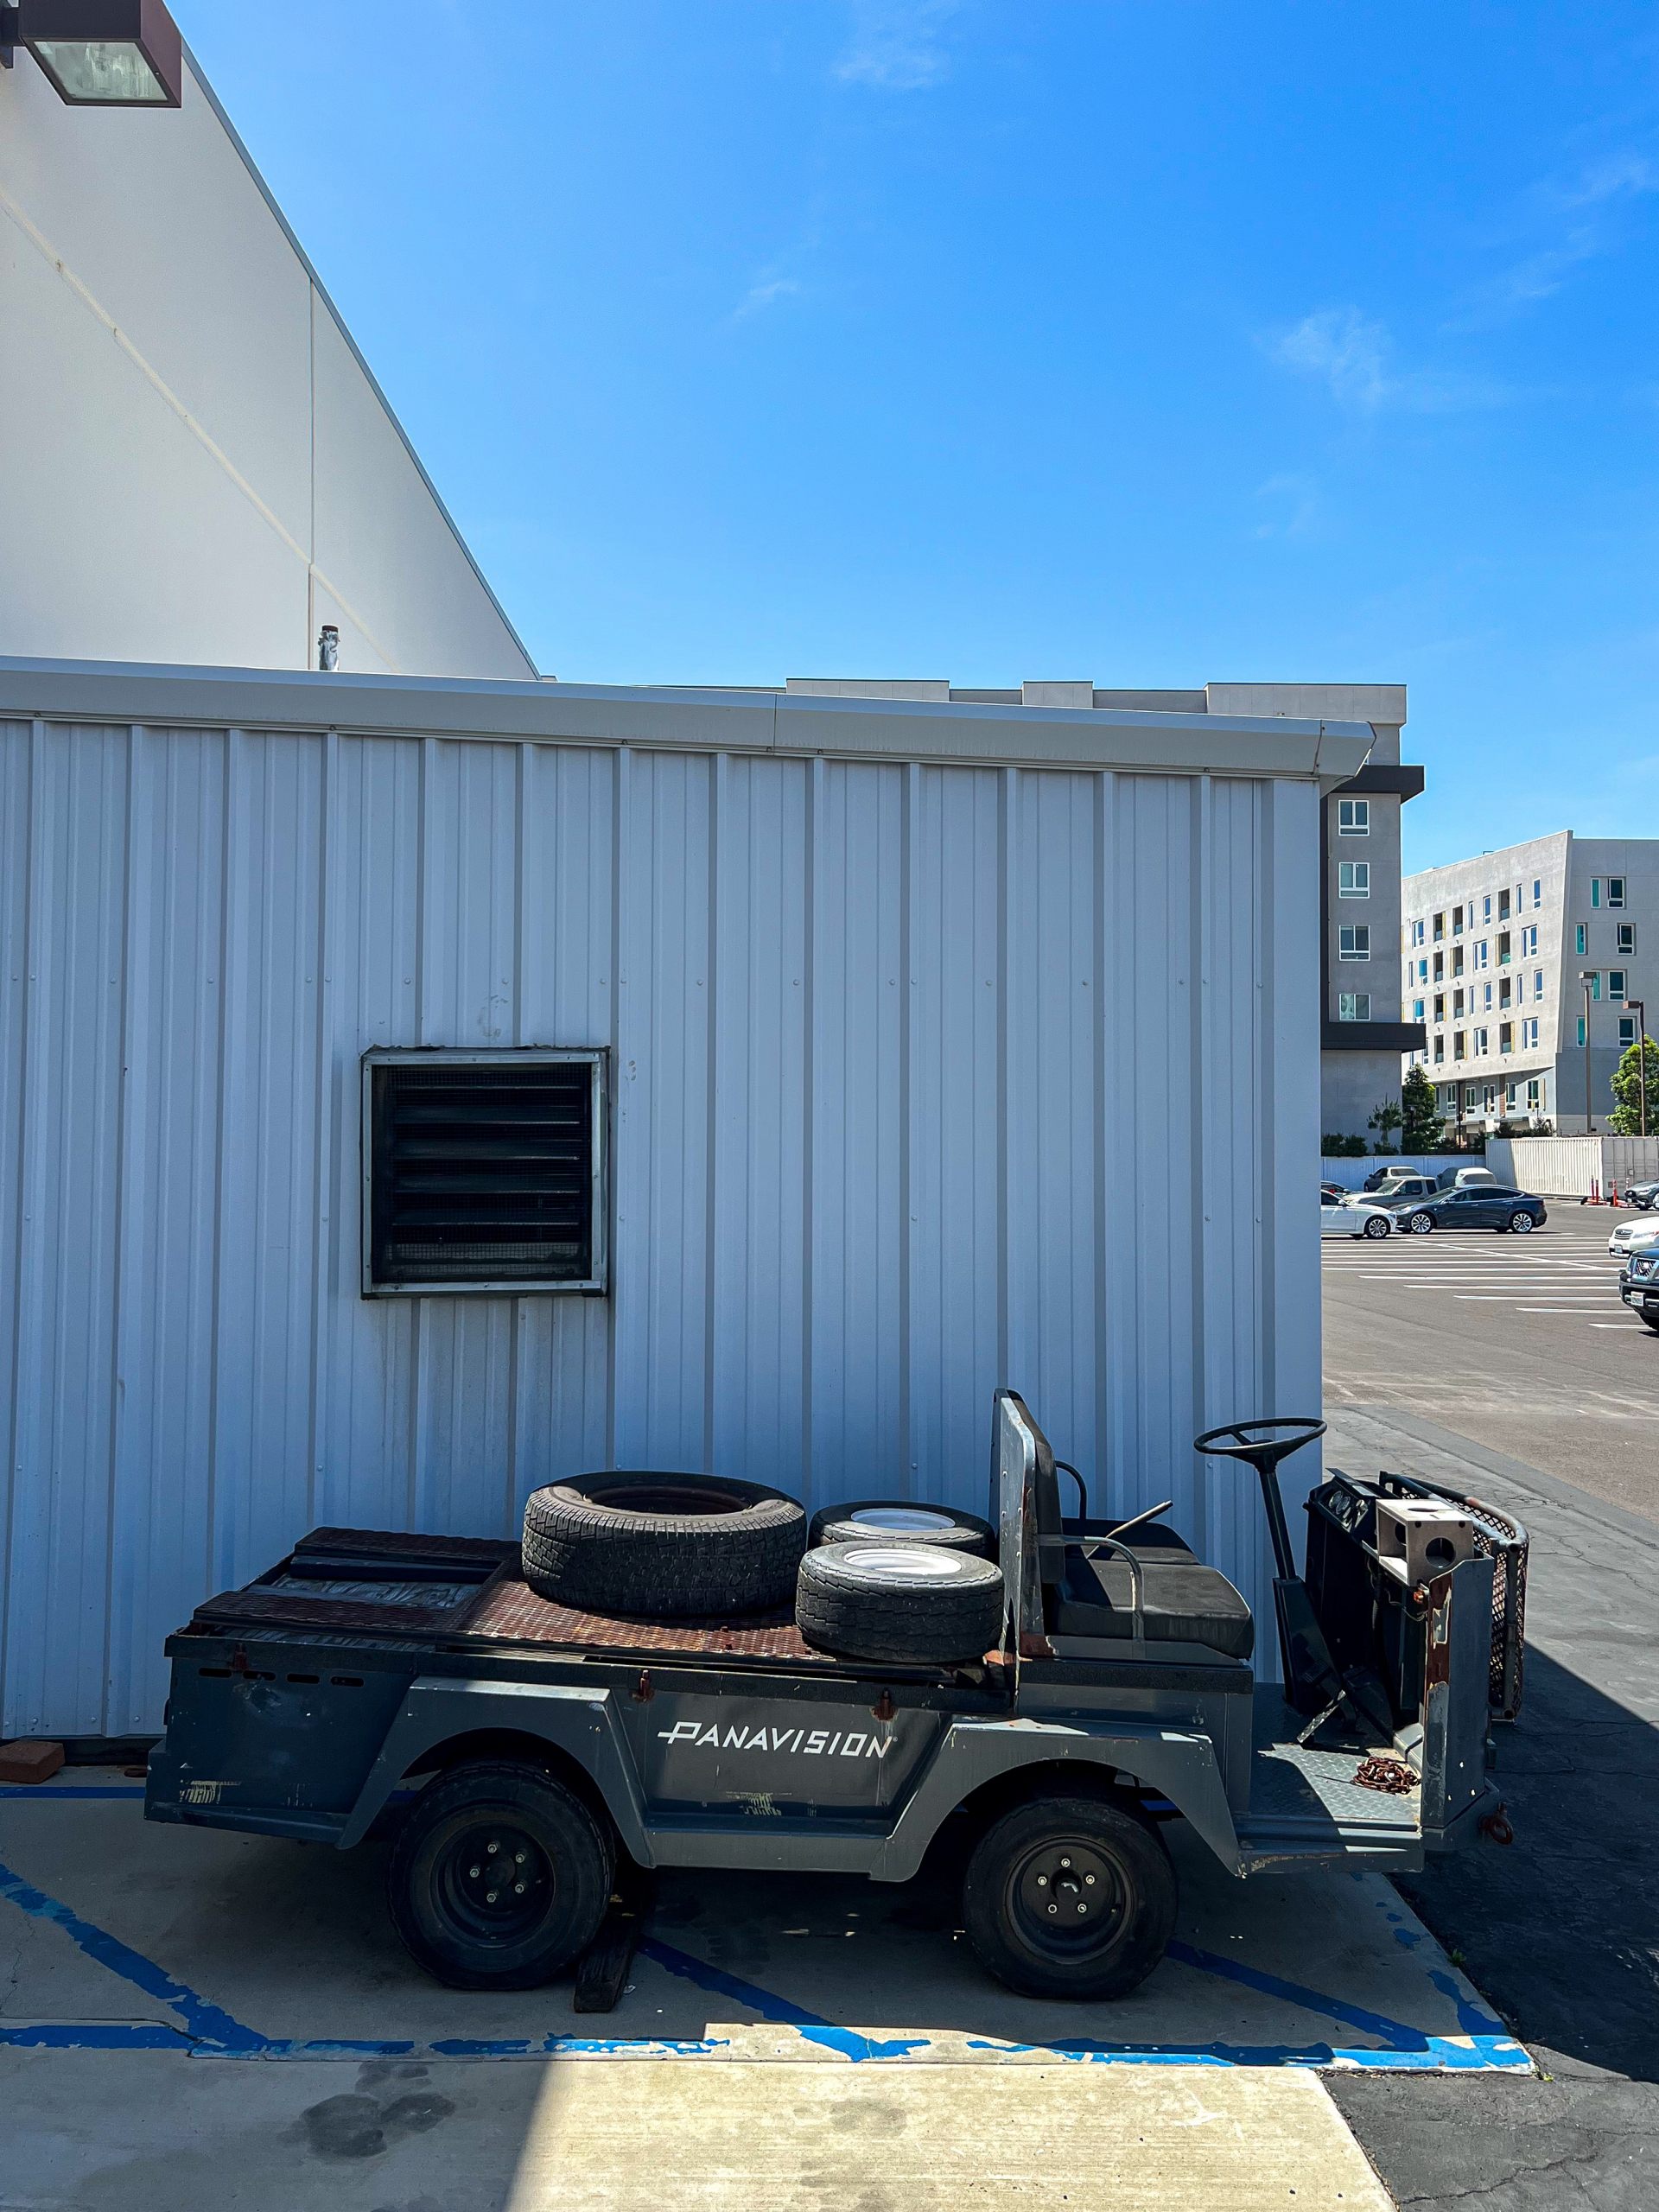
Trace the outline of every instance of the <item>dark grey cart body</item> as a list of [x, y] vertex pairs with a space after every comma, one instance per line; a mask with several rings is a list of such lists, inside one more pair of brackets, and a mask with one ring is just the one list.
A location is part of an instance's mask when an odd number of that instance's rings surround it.
[[[808, 1649], [789, 1618], [670, 1625], [570, 1613], [524, 1586], [513, 1544], [321, 1529], [251, 1586], [208, 1601], [167, 1646], [174, 1669], [165, 1739], [149, 1760], [147, 1818], [243, 1829], [350, 1847], [391, 1819], [423, 1777], [480, 1758], [526, 1759], [549, 1769], [604, 1814], [638, 1865], [857, 1872], [893, 1883], [912, 1878], [945, 1820], [1090, 1770], [1156, 1817], [1182, 1816], [1230, 1871], [1341, 1860], [1406, 1870], [1469, 1836], [1496, 1801], [1488, 1777], [1493, 1560], [1469, 1558], [1417, 1593], [1416, 1711], [1401, 1713], [1393, 1740], [1370, 1745], [1409, 1762], [1416, 1786], [1393, 1796], [1356, 1787], [1357, 1752], [1304, 1750], [1278, 1689], [1257, 1686], [1249, 1660], [1177, 1635], [1149, 1636], [1145, 1606], [1132, 1603], [1108, 1635], [1073, 1634], [1054, 1598], [1058, 1558], [1111, 1522], [1056, 1522], [1048, 1446], [1019, 1398], [999, 1393], [994, 1418], [993, 1499], [1008, 1598], [1001, 1649], [974, 1667], [925, 1668], [846, 1662]], [[1142, 1560], [1179, 1540], [1155, 1528], [1135, 1535]], [[1344, 1617], [1326, 1624], [1333, 1644], [1355, 1624]], [[1325, 1602], [1353, 1610], [1346, 1588]]]

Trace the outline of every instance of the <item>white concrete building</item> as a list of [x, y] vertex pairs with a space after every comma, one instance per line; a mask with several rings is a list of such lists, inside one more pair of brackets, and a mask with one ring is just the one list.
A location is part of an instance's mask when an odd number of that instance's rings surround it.
[[1414, 1015], [1427, 1024], [1427, 1042], [1403, 1060], [1427, 1067], [1449, 1116], [1495, 1127], [1502, 1121], [1551, 1123], [1560, 1135], [1586, 1134], [1586, 1081], [1590, 1128], [1604, 1133], [1613, 1107], [1611, 1073], [1639, 1032], [1633, 1001], [1645, 1005], [1649, 1034], [1659, 1023], [1659, 839], [1585, 839], [1565, 830], [1406, 878], [1402, 887], [1402, 987]]
[[178, 109], [67, 107], [21, 48], [15, 67], [0, 71], [0, 380], [8, 418], [3, 499], [9, 560], [0, 604], [0, 653], [299, 669], [315, 667], [321, 628], [337, 627], [341, 670], [511, 677], [536, 673], [318, 278], [188, 52]]

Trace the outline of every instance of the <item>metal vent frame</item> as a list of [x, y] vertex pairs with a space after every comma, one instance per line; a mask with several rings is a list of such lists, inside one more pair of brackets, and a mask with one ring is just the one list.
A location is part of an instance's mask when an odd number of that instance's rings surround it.
[[[360, 1066], [360, 1152], [361, 1155], [360, 1294], [365, 1298], [517, 1296], [566, 1294], [607, 1295], [609, 1255], [607, 1170], [608, 1047], [523, 1046], [480, 1050], [442, 1047], [378, 1047], [363, 1052]], [[582, 1279], [469, 1281], [439, 1278], [425, 1281], [387, 1282], [374, 1276], [374, 1083], [377, 1068], [434, 1066], [520, 1069], [536, 1065], [585, 1065], [590, 1069], [589, 1137], [589, 1274]]]

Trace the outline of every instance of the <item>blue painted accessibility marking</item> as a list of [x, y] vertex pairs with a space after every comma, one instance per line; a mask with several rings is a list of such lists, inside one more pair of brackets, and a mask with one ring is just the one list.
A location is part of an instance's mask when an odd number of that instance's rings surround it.
[[[423, 2045], [411, 2038], [271, 2038], [246, 2027], [138, 1953], [0, 1866], [0, 1898], [63, 1930], [84, 1954], [178, 2014], [177, 2028], [161, 2023], [24, 2023], [0, 2029], [0, 2047], [185, 2050], [192, 2055], [243, 2058], [358, 2060], [426, 2055], [451, 2058], [713, 2055], [730, 2047], [723, 2041], [548, 2037], [505, 2039], [447, 2038]], [[1045, 2054], [1068, 2063], [1338, 2066], [1391, 2070], [1530, 2070], [1530, 2059], [1494, 2017], [1470, 2001], [1470, 1991], [1450, 1975], [1433, 1972], [1430, 1980], [1455, 2003], [1465, 2040], [1433, 2035], [1178, 1941], [1168, 1950], [1176, 1962], [1243, 1985], [1381, 2039], [1381, 2045], [1338, 2048], [1329, 2044], [1164, 2046], [1066, 2039], [1034, 2045], [970, 2037], [968, 2048]], [[638, 1950], [669, 1972], [757, 2012], [764, 2023], [794, 2028], [802, 2038], [854, 2062], [901, 2060], [934, 2043], [929, 2035], [879, 2037], [847, 2029], [649, 1935]]]

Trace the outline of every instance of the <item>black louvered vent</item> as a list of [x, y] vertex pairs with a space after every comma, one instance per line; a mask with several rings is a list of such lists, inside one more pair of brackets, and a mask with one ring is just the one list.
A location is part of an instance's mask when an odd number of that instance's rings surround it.
[[594, 1278], [594, 1062], [448, 1063], [435, 1056], [372, 1066], [370, 1282], [377, 1288], [430, 1284], [585, 1283]]

